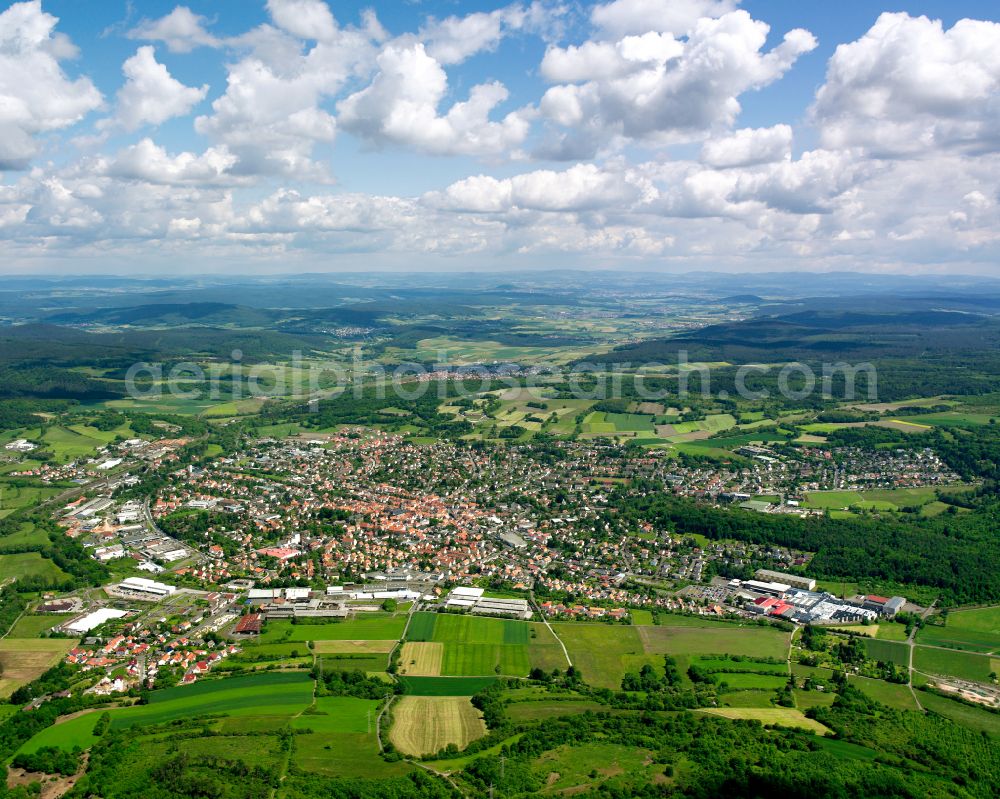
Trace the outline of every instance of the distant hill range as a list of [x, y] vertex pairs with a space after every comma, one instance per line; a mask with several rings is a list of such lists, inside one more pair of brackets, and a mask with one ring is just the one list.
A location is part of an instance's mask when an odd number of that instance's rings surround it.
[[713, 325], [669, 337], [623, 346], [592, 359], [601, 363], [673, 363], [685, 352], [689, 361], [745, 363], [799, 360], [807, 362], [843, 358], [927, 357], [936, 354], [996, 350], [1000, 343], [1000, 317], [950, 311], [907, 311], [900, 313], [876, 313], [861, 311], [798, 311], [781, 315], [755, 317], [742, 321]]

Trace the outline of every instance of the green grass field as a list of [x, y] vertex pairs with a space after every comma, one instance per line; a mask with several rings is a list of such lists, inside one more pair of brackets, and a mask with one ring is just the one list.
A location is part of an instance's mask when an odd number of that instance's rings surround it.
[[404, 685], [406, 694], [417, 696], [470, 696], [484, 689], [496, 681], [496, 677], [481, 676], [467, 677], [426, 677], [404, 676], [399, 678], [400, 682]]
[[743, 672], [741, 673], [719, 673], [714, 676], [715, 682], [720, 685], [725, 685], [734, 690], [759, 690], [774, 691], [785, 685], [788, 680], [787, 677], [776, 675]]
[[406, 614], [365, 613], [352, 617], [341, 622], [334, 622], [319, 624], [293, 624], [289, 621], [272, 621], [267, 624], [265, 633], [259, 639], [264, 642], [275, 642], [286, 641], [293, 642], [343, 640], [389, 640], [398, 639], [402, 634], [406, 621]]
[[318, 733], [366, 733], [369, 729], [369, 720], [373, 729], [379, 703], [375, 701], [346, 696], [317, 697], [314, 704], [301, 715], [292, 720], [291, 727], [299, 729], [310, 729]]
[[[497, 674], [509, 676], [526, 676], [532, 666], [532, 657], [529, 653], [529, 642], [533, 628], [537, 637], [540, 633], [537, 628], [525, 622], [465, 615], [424, 613], [416, 613], [407, 632], [410, 641], [432, 641], [444, 644], [441, 674], [455, 676], [481, 676]], [[554, 641], [543, 639], [549, 647], [555, 645]]]
[[934, 694], [928, 691], [923, 691], [919, 693], [920, 703], [926, 710], [948, 718], [961, 725], [978, 732], [984, 732], [996, 737], [1000, 737], [1000, 714], [983, 709], [973, 707], [952, 699]]
[[921, 643], [985, 652], [1000, 651], [1000, 606], [949, 612], [945, 626], [927, 625], [918, 632], [917, 640]]
[[589, 684], [619, 691], [626, 669], [625, 655], [644, 655], [644, 647], [637, 631], [647, 629], [630, 626], [614, 626], [597, 623], [556, 622], [552, 625], [556, 633], [566, 646], [574, 665], [581, 671], [584, 681]]
[[638, 629], [647, 654], [670, 654], [685, 655], [708, 654], [727, 654], [784, 659], [787, 654], [788, 634], [774, 628], [751, 625], [743, 626], [727, 623], [716, 623], [714, 627], [697, 628], [660, 626]]
[[896, 684], [874, 679], [851, 676], [850, 683], [871, 698], [888, 706], [903, 710], [918, 710], [910, 690], [906, 685]]
[[52, 581], [60, 581], [66, 579], [67, 575], [54, 563], [36, 552], [14, 554], [0, 554], [0, 583], [23, 576], [39, 577]]
[[964, 679], [983, 682], [988, 681], [989, 675], [992, 670], [990, 657], [973, 653], [924, 647], [917, 645], [914, 654], [914, 668], [921, 672], [932, 675], [953, 676]]
[[21, 617], [8, 633], [8, 637], [16, 639], [37, 638], [42, 634], [58, 624], [71, 618], [73, 614], [40, 614], [38, 615], [25, 615]]
[[43, 529], [37, 528], [29, 522], [22, 522], [17, 531], [7, 536], [0, 537], [0, 553], [6, 550], [35, 546], [46, 546], [50, 543], [48, 535]]
[[893, 641], [874, 639], [865, 637], [863, 641], [868, 657], [874, 660], [889, 662], [904, 666], [908, 665], [909, 659], [908, 648], [905, 644]]
[[198, 715], [212, 714], [276, 716], [288, 718], [304, 710], [312, 703], [313, 682], [305, 672], [264, 672], [263, 673], [220, 680], [204, 680], [188, 686], [180, 686], [150, 693], [150, 703], [112, 712], [112, 727], [117, 728], [157, 724]]
[[633, 625], [641, 625], [648, 626], [653, 625], [653, 616], [651, 612], [647, 610], [635, 609], [631, 609], [629, 612]]

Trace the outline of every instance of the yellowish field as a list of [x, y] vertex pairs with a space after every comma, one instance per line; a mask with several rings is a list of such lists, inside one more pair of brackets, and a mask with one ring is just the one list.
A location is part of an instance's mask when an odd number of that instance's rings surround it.
[[396, 644], [396, 640], [330, 640], [326, 641], [314, 641], [316, 654], [384, 654], [390, 652]]
[[3, 675], [0, 679], [0, 698], [6, 699], [18, 688], [34, 680], [49, 668], [58, 663], [66, 652], [77, 644], [77, 640], [65, 639], [7, 639], [0, 640], [0, 664], [3, 668]]
[[444, 651], [444, 644], [439, 642], [407, 642], [402, 645], [399, 663], [399, 673], [404, 675], [417, 676], [440, 676]]
[[864, 625], [858, 624], [856, 625], [848, 625], [831, 627], [831, 629], [851, 632], [873, 638], [878, 636], [879, 624]]
[[708, 708], [695, 711], [721, 716], [732, 719], [752, 719], [759, 720], [764, 726], [772, 726], [776, 725], [799, 728], [811, 732], [822, 735], [830, 731], [825, 726], [814, 720], [808, 718], [799, 710], [792, 708], [730, 708]]
[[392, 707], [393, 722], [389, 737], [394, 746], [403, 753], [413, 756], [435, 753], [452, 742], [461, 749], [486, 734], [486, 727], [478, 710], [473, 707], [468, 697], [440, 697], [404, 696]]

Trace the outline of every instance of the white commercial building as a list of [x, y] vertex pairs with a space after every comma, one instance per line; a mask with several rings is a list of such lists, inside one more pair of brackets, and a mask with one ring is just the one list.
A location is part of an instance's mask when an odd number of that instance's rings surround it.
[[98, 627], [102, 624], [111, 619], [123, 617], [127, 615], [127, 611], [110, 608], [101, 608], [69, 623], [65, 627], [66, 631], [82, 634]]
[[130, 577], [122, 581], [118, 586], [121, 591], [129, 592], [146, 595], [153, 597], [165, 597], [177, 592], [177, 587], [164, 584], [147, 578], [135, 577]]

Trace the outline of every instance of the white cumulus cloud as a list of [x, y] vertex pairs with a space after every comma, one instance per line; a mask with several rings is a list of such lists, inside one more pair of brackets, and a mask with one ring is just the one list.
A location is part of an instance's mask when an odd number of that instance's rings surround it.
[[784, 124], [779, 124], [769, 128], [747, 129], [736, 130], [733, 134], [709, 140], [704, 143], [701, 153], [701, 159], [707, 165], [718, 168], [742, 166], [785, 160], [790, 158], [793, 133], [791, 126]]
[[856, 41], [838, 46], [828, 65], [825, 84], [818, 90], [812, 114], [827, 147], [863, 146], [875, 155], [894, 156], [919, 153], [942, 147], [962, 146], [972, 150], [996, 150], [1000, 142], [1000, 23], [963, 19], [946, 31], [940, 21], [901, 13], [882, 13], [869, 31]]
[[76, 49], [64, 35], [55, 32], [57, 18], [43, 11], [40, 0], [15, 3], [0, 14], [0, 169], [23, 169], [38, 151], [37, 134], [69, 127], [100, 106], [103, 98], [88, 77], [69, 79], [59, 62], [76, 55]]
[[188, 114], [196, 104], [204, 99], [208, 91], [208, 85], [199, 88], [186, 86], [172, 77], [164, 65], [156, 61], [154, 47], [146, 45], [138, 48], [136, 54], [125, 61], [122, 68], [127, 81], [117, 95], [118, 104], [116, 119], [124, 129], [131, 131], [147, 124], [157, 125], [171, 118]]
[[129, 38], [147, 41], [162, 41], [172, 53], [187, 53], [201, 46], [214, 48], [221, 45], [220, 40], [205, 30], [205, 18], [194, 13], [187, 6], [177, 6], [169, 14], [154, 20], [144, 20], [128, 33]]
[[473, 86], [467, 100], [454, 103], [443, 116], [437, 111], [448, 89], [447, 75], [439, 62], [428, 54], [423, 43], [389, 43], [377, 58], [378, 72], [370, 85], [338, 103], [339, 122], [344, 128], [378, 144], [392, 143], [409, 146], [420, 151], [438, 155], [455, 154], [478, 155], [503, 154], [521, 143], [527, 135], [529, 124], [523, 113], [514, 110], [499, 121], [490, 120], [490, 114], [509, 96], [506, 89], [499, 81]]

